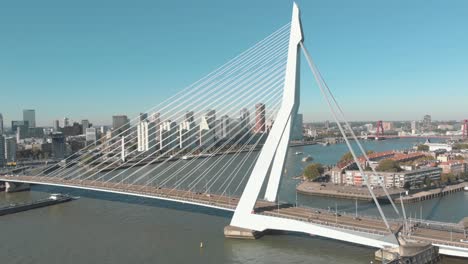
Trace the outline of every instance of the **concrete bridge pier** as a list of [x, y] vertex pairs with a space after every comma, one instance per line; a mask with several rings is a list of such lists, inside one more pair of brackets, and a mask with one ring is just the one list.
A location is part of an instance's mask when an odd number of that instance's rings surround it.
[[30, 185], [31, 184], [25, 183], [6, 182], [5, 183], [5, 192], [10, 193], [15, 192], [26, 191], [30, 190]]

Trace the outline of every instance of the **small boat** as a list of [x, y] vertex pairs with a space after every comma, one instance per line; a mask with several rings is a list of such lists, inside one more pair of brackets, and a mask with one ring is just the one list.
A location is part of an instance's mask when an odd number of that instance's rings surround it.
[[302, 161], [303, 162], [308, 162], [313, 160], [312, 156], [307, 156], [303, 158]]
[[468, 186], [465, 186], [464, 189], [464, 191], [468, 192]]
[[53, 200], [57, 200], [68, 197], [68, 195], [61, 194], [59, 193], [54, 193], [56, 194], [51, 194], [49, 198], [49, 199]]
[[295, 155], [302, 155], [304, 153], [302, 152], [295, 152]]

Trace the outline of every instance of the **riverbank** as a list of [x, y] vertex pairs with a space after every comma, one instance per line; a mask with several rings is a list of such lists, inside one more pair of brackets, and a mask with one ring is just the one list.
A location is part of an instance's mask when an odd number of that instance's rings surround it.
[[[465, 187], [467, 187], [468, 186], [468, 182], [464, 182], [455, 185], [445, 186], [447, 187], [433, 189], [425, 191], [421, 191], [407, 196], [404, 196], [400, 199], [405, 203], [413, 203], [436, 198], [448, 195], [456, 192], [465, 191]], [[399, 196], [396, 200], [396, 202], [400, 202]]]
[[[324, 183], [304, 181], [297, 186], [296, 191], [301, 194], [306, 195], [329, 197], [343, 199], [347, 199], [367, 201], [373, 201], [372, 197], [366, 187], [348, 186], [341, 185], [337, 185], [330, 183]], [[378, 200], [384, 202], [388, 200], [383, 189], [379, 188], [373, 190]], [[395, 196], [404, 191], [403, 189], [389, 189], [388, 191], [390, 195]]]
[[[306, 195], [328, 197], [343, 199], [369, 201], [373, 201], [372, 197], [366, 187], [337, 185], [330, 183], [323, 183], [304, 181], [297, 186], [296, 191], [301, 194]], [[463, 191], [468, 186], [468, 182], [465, 182], [454, 185], [428, 190], [417, 191], [408, 195], [402, 196], [400, 200], [400, 193], [405, 193], [406, 190], [399, 188], [395, 188], [387, 189], [391, 197], [398, 203], [402, 201], [404, 203], [413, 203], [445, 196], [453, 193]], [[376, 198], [381, 202], [389, 202], [382, 187], [373, 189]]]

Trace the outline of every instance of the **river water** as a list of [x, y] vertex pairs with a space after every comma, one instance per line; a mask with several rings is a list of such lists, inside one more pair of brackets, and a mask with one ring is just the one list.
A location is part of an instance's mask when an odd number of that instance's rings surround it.
[[[41, 186], [34, 186], [32, 191], [12, 194], [0, 193], [0, 204], [4, 204], [37, 199], [47, 197], [49, 192], [65, 192], [82, 198], [72, 202], [0, 217], [0, 263], [198, 263], [371, 263], [375, 249], [300, 234], [269, 235], [253, 241], [225, 239], [223, 235], [223, 227], [229, 224], [230, 214], [222, 212], [149, 199], [102, 193]], [[341, 211], [355, 212], [355, 202], [351, 201], [305, 196], [296, 196], [294, 189], [298, 182], [292, 177], [299, 175], [305, 164], [301, 162], [302, 156], [292, 154], [298, 150], [314, 157], [315, 161], [327, 164], [334, 164], [347, 149], [343, 143], [326, 147], [315, 145], [291, 148], [279, 196], [281, 201], [319, 208], [337, 207]], [[461, 192], [446, 197], [408, 206], [407, 213], [419, 217], [427, 219], [451, 222], [457, 222], [468, 215], [468, 193]], [[365, 142], [365, 148], [377, 151], [408, 148], [415, 144], [415, 139], [399, 139], [374, 142]], [[372, 203], [358, 202], [358, 214], [377, 215], [375, 207]], [[466, 263], [466, 260], [444, 258], [443, 263]], [[383, 205], [384, 211], [391, 217], [395, 217], [389, 205]], [[200, 248], [201, 241], [205, 247]]]

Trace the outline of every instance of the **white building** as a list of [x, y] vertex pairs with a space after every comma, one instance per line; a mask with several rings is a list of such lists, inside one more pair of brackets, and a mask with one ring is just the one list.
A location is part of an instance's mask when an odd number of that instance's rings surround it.
[[196, 134], [196, 126], [194, 122], [189, 120], [193, 120], [191, 119], [186, 119], [186, 120], [180, 123], [179, 126], [179, 146], [181, 149], [188, 148], [192, 148], [196, 147], [197, 143]]
[[[406, 182], [408, 182], [413, 186], [422, 186], [424, 183], [424, 181], [427, 177], [433, 181], [440, 181], [442, 170], [441, 168], [433, 167], [428, 167], [419, 169], [399, 172], [379, 172], [375, 175], [371, 172], [365, 172], [368, 177], [369, 183], [372, 186], [382, 186], [384, 185], [388, 188], [398, 187], [399, 188], [403, 188]], [[340, 179], [338, 176], [332, 177], [333, 182], [339, 184], [344, 181], [344, 183], [348, 185], [359, 186], [365, 185], [365, 181], [364, 178], [360, 172], [355, 170], [347, 170], [344, 175], [344, 179]]]
[[411, 132], [413, 135], [417, 134], [418, 128], [418, 122], [416, 121], [412, 121], [411, 124]]
[[97, 132], [96, 128], [86, 128], [85, 130], [85, 134], [86, 142], [89, 143], [96, 144], [97, 138]]
[[167, 120], [163, 122], [162, 122], [159, 128], [160, 136], [159, 135], [160, 143], [160, 149], [164, 151], [167, 150], [174, 148], [178, 145], [177, 138], [177, 130], [176, 123], [171, 121], [172, 120]]
[[200, 137], [199, 135], [200, 141], [200, 146], [206, 147], [210, 146], [216, 142], [215, 135], [215, 130], [213, 126], [210, 126], [210, 118], [206, 116], [202, 116], [200, 124]]
[[429, 147], [429, 151], [445, 150], [448, 152], [452, 151], [452, 146], [448, 144], [440, 143], [431, 143], [427, 142], [423, 145], [427, 145]]

